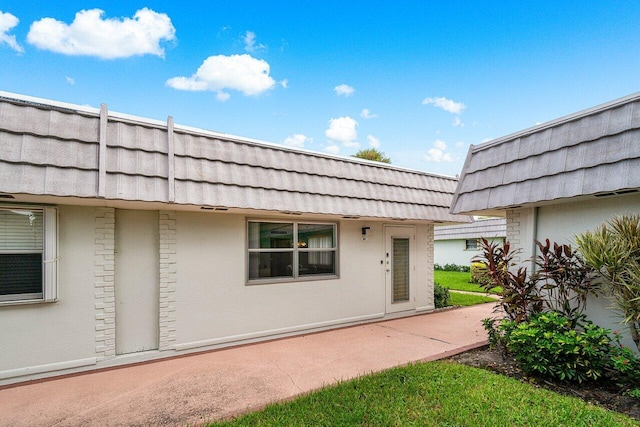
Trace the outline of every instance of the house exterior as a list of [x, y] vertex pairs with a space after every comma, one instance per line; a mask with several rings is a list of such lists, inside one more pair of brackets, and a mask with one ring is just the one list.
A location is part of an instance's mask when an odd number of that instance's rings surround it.
[[[616, 215], [640, 212], [640, 92], [632, 95], [476, 146], [470, 147], [450, 212], [458, 214], [502, 215], [506, 217], [507, 240], [522, 251], [519, 260], [531, 269], [534, 265], [526, 260], [537, 253], [534, 239], [571, 243], [576, 234], [592, 229]], [[608, 308], [608, 300], [600, 298], [589, 301], [589, 316], [596, 324], [613, 329], [622, 329], [619, 324], [620, 318]]]
[[454, 264], [460, 266], [471, 266], [471, 259], [481, 254], [478, 242], [480, 238], [484, 238], [492, 242], [503, 243], [506, 237], [506, 222], [505, 218], [486, 218], [477, 220], [472, 223], [436, 226], [434, 229], [434, 263], [441, 266], [448, 264]]
[[91, 108], [0, 92], [0, 357], [0, 385], [48, 376], [144, 361], [305, 332], [433, 310], [433, 223], [468, 221], [468, 217], [448, 213], [457, 179], [360, 160], [308, 152], [174, 124], [170, 116], [166, 122], [156, 121]]

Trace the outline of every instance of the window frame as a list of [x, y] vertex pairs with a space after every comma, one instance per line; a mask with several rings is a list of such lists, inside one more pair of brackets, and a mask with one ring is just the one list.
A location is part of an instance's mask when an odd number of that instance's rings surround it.
[[[246, 285], [256, 285], [280, 283], [287, 283], [338, 279], [340, 277], [339, 270], [339, 222], [313, 221], [282, 219], [249, 218], [246, 220], [245, 233], [245, 279]], [[303, 224], [320, 225], [328, 225], [333, 227], [333, 233], [334, 247], [330, 248], [301, 248], [294, 243], [292, 248], [249, 248], [249, 238], [250, 234], [249, 227], [250, 223], [271, 223], [292, 224], [293, 230], [294, 242], [299, 238], [299, 225]], [[292, 276], [250, 279], [250, 273], [251, 266], [250, 261], [251, 253], [268, 253], [270, 252], [284, 252], [293, 254]], [[335, 273], [302, 275], [299, 274], [299, 261], [301, 251], [309, 254], [315, 252], [333, 252], [334, 266]]]
[[[480, 250], [479, 239], [465, 239], [465, 251], [478, 251]], [[469, 247], [469, 242], [473, 242], [471, 241], [475, 242], [475, 246], [473, 247]]]
[[[57, 302], [58, 298], [57, 279], [58, 243], [58, 210], [56, 206], [39, 205], [13, 204], [1, 203], [0, 210], [24, 210], [41, 211], [43, 218], [42, 231], [43, 235], [42, 254], [42, 292], [4, 295], [0, 295], [0, 306], [39, 303]], [[0, 251], [6, 253], [17, 253], [8, 251]]]

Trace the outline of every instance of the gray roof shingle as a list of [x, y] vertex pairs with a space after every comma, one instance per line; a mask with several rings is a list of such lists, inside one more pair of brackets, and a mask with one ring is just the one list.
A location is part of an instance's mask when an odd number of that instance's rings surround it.
[[173, 124], [171, 117], [166, 123], [107, 111], [106, 106], [96, 109], [0, 92], [0, 193], [79, 197], [93, 199], [156, 202], [174, 204], [381, 218], [392, 218], [421, 221], [468, 222], [469, 217], [450, 214], [449, 209], [457, 182], [455, 178], [415, 171], [384, 164], [311, 152]]
[[471, 146], [461, 175], [451, 209], [452, 213], [479, 213], [483, 211], [496, 211], [511, 207], [596, 194], [623, 191], [640, 188], [640, 92], [632, 95], [507, 136], [476, 146]]
[[443, 240], [470, 239], [476, 239], [482, 237], [487, 238], [506, 237], [506, 218], [491, 218], [489, 219], [480, 219], [472, 223], [440, 226], [434, 227], [434, 240], [438, 241]]

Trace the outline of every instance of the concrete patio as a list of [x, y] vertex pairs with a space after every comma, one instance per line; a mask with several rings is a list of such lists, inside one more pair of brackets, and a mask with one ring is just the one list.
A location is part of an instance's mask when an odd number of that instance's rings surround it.
[[328, 384], [415, 361], [435, 360], [486, 344], [486, 335], [480, 320], [491, 316], [494, 304], [485, 304], [464, 308], [454, 309], [242, 346], [150, 363], [47, 380], [0, 389], [0, 426], [95, 426], [148, 425], [172, 426], [196, 425], [259, 408], [271, 402], [285, 400]]

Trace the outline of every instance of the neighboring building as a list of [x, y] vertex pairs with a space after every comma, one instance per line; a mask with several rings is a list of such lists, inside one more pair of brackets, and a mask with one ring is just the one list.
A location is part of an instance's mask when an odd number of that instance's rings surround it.
[[502, 244], [506, 237], [506, 223], [505, 218], [489, 218], [485, 219], [479, 219], [472, 223], [441, 226], [434, 227], [434, 263], [442, 266], [449, 264], [455, 264], [461, 266], [471, 266], [471, 259], [481, 254], [479, 240], [483, 237], [490, 241]]
[[89, 108], [0, 92], [0, 385], [57, 374], [120, 365], [396, 316], [433, 310], [433, 223], [471, 220], [448, 213], [457, 179], [366, 161], [297, 150], [173, 124], [173, 119], [161, 122]]
[[[533, 239], [571, 243], [576, 234], [593, 229], [617, 214], [640, 213], [640, 92], [620, 99], [470, 148], [453, 202], [451, 212], [479, 215], [505, 215], [507, 223], [507, 240], [522, 251], [519, 261], [524, 262], [537, 253]], [[589, 315], [597, 324], [619, 330], [619, 317], [609, 309], [605, 298], [589, 301]]]

